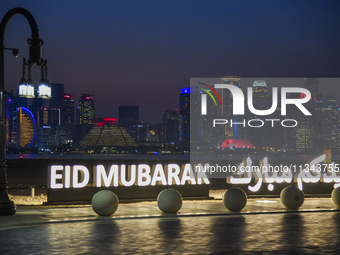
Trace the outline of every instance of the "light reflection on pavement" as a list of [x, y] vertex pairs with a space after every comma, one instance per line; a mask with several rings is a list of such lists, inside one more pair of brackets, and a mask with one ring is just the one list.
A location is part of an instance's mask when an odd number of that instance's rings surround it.
[[270, 254], [274, 252], [280, 254], [318, 254], [323, 253], [340, 254], [340, 213], [333, 211], [329, 212], [298, 213], [250, 214], [191, 217], [174, 217], [131, 219], [118, 219], [103, 217], [99, 217], [92, 221], [66, 221], [62, 223], [45, 223], [0, 230], [0, 254], [157, 254], [203, 254], [212, 253], [261, 254], [266, 253]]

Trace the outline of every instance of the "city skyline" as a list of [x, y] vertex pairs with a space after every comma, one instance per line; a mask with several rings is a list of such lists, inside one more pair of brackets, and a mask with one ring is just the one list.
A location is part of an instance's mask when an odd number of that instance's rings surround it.
[[[181, 123], [190, 122], [190, 153], [204, 150], [209, 153], [218, 148], [215, 152], [219, 154], [221, 144], [228, 140], [230, 144], [230, 148], [234, 147], [234, 143], [243, 140], [248, 142], [258, 150], [283, 152], [290, 151], [300, 152], [305, 151], [311, 152], [326, 149], [339, 149], [340, 139], [339, 127], [340, 121], [339, 117], [340, 110], [336, 98], [332, 95], [322, 95], [319, 90], [320, 81], [324, 84], [329, 83], [326, 78], [290, 79], [291, 78], [270, 79], [275, 86], [288, 85], [295, 85], [291, 87], [287, 86], [280, 88], [284, 91], [277, 90], [276, 94], [270, 95], [265, 80], [255, 80], [251, 87], [245, 88], [239, 84], [249, 84], [249, 78], [243, 82], [241, 77], [233, 76], [222, 76], [223, 84], [211, 89], [211, 93], [196, 84], [219, 84], [219, 78], [191, 79], [191, 87], [182, 90], [183, 106], [180, 110], [189, 108], [190, 115], [183, 113], [181, 119]], [[235, 99], [237, 103], [244, 102], [243, 94], [247, 91], [248, 97], [250, 88], [252, 100], [247, 100], [246, 106], [242, 108], [242, 103], [235, 106]], [[219, 89], [226, 83], [235, 85], [230, 88], [225, 87], [225, 91]], [[303, 107], [296, 108], [301, 100], [305, 102]], [[190, 104], [183, 99], [189, 95]], [[236, 108], [243, 111], [234, 112]]]
[[[162, 119], [163, 109], [179, 109], [178, 101], [180, 89], [188, 86], [192, 77], [219, 77], [225, 75], [238, 75], [242, 77], [337, 77], [340, 63], [338, 42], [340, 38], [340, 24], [338, 14], [340, 7], [338, 1], [216, 1], [207, 3], [206, 1], [164, 1], [160, 2], [142, 1], [61, 1], [56, 2], [36, 1], [12, 1], [1, 3], [1, 18], [9, 10], [15, 7], [23, 7], [32, 13], [38, 25], [40, 37], [44, 41], [43, 50], [43, 58], [48, 60], [48, 77], [51, 83], [65, 84], [65, 92], [74, 95], [76, 106], [82, 93], [93, 94], [96, 102], [96, 117], [118, 117], [118, 105], [138, 105], [140, 109], [140, 120], [151, 123], [157, 123]], [[31, 35], [30, 27], [24, 18], [17, 15], [10, 22], [5, 34], [5, 47], [15, 47], [20, 49], [19, 58], [14, 59], [10, 52], [5, 52], [5, 89], [16, 91], [21, 75], [22, 56], [28, 58], [28, 45], [26, 41]], [[37, 85], [40, 78], [39, 68], [34, 66], [32, 78]], [[339, 98], [340, 91], [334, 85], [330, 90]], [[325, 95], [322, 84], [319, 90]]]

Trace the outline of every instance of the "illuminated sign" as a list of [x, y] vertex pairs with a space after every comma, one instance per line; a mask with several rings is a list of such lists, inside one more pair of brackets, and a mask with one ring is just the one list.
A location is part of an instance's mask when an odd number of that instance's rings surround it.
[[268, 184], [267, 187], [270, 192], [274, 189], [274, 184], [286, 183], [288, 184], [293, 182], [296, 183], [299, 189], [303, 191], [303, 183], [316, 183], [320, 182], [325, 183], [335, 183], [334, 188], [340, 186], [340, 165], [333, 162], [325, 164], [326, 154], [324, 154], [305, 164], [292, 164], [288, 166], [279, 165], [273, 166], [268, 163], [268, 158], [264, 157], [260, 162], [260, 166], [253, 166], [252, 161], [250, 157], [245, 158], [241, 163], [234, 167], [230, 167], [228, 171], [232, 173], [231, 176], [227, 176], [227, 183], [234, 184], [250, 184], [254, 180], [254, 186], [248, 186], [249, 191], [254, 192], [258, 192], [263, 184]]
[[129, 187], [134, 185], [139, 187], [161, 185], [165, 186], [170, 185], [193, 185], [210, 184], [209, 180], [204, 172], [194, 172], [191, 164], [185, 164], [181, 166], [177, 164], [168, 164], [163, 166], [162, 164], [156, 164], [151, 167], [147, 164], [130, 165], [120, 164], [122, 165], [114, 164], [106, 168], [104, 165], [94, 165], [93, 170], [92, 181], [90, 171], [85, 165], [54, 165], [50, 166], [49, 179], [49, 185], [50, 189], [56, 189], [83, 188], [87, 186], [95, 187], [99, 188], [104, 187], [116, 187], [120, 186]]
[[[48, 203], [71, 203], [78, 201], [89, 203], [96, 192], [105, 189], [113, 191], [121, 199], [156, 199], [159, 193], [166, 188], [173, 188], [179, 191], [183, 197], [208, 198], [209, 194], [210, 183], [221, 185], [221, 177], [225, 184], [225, 188], [236, 186], [241, 187], [248, 195], [279, 195], [281, 190], [286, 186], [294, 184], [307, 194], [330, 194], [333, 188], [340, 186], [340, 164], [331, 161], [330, 155], [326, 153], [307, 162], [295, 161], [281, 163], [282, 161], [270, 161], [265, 157], [254, 163], [250, 157], [245, 157], [241, 163], [234, 160], [216, 161], [215, 163], [189, 162], [184, 161], [174, 162], [151, 161], [144, 163], [133, 161], [120, 161], [113, 164], [109, 161], [86, 160], [76, 161], [66, 160], [64, 164], [57, 164], [48, 166]], [[219, 177], [215, 175], [218, 171], [223, 172]], [[226, 165], [216, 165], [217, 161]], [[214, 178], [220, 178], [216, 183]]]

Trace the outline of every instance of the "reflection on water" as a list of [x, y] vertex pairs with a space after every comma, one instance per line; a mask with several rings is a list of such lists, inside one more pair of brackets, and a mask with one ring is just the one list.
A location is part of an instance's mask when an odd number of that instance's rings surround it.
[[158, 222], [158, 226], [161, 231], [161, 234], [164, 240], [167, 242], [168, 239], [172, 239], [181, 238], [182, 228], [181, 222], [180, 218], [160, 218]]
[[211, 246], [212, 250], [221, 251], [229, 251], [238, 252], [242, 251], [244, 247], [245, 227], [245, 218], [242, 216], [238, 216], [234, 217], [216, 217], [212, 218], [211, 226], [211, 230], [216, 229], [220, 230], [212, 233], [211, 240]]
[[184, 250], [185, 244], [184, 244], [187, 239], [183, 240], [183, 231], [182, 226], [181, 219], [177, 218], [171, 218], [169, 219], [159, 219], [158, 221], [159, 235], [161, 240], [160, 241], [159, 247], [162, 248], [163, 246], [163, 251], [166, 253], [170, 254], [172, 252], [176, 250]]
[[94, 251], [99, 250], [106, 254], [111, 254], [115, 252], [115, 245], [118, 245], [120, 241], [120, 232], [119, 227], [116, 222], [111, 220], [108, 220], [103, 222], [101, 221], [97, 222], [97, 221], [90, 225], [91, 230], [90, 228], [89, 238], [88, 239], [92, 240], [88, 243], [89, 249], [90, 251]]
[[281, 220], [281, 229], [279, 230], [280, 236], [281, 237], [279, 241], [283, 248], [280, 248], [290, 251], [299, 251], [299, 253], [303, 253], [301, 249], [301, 244], [303, 244], [305, 239], [305, 230], [306, 232], [303, 216], [299, 214], [292, 213], [292, 214], [284, 214]]
[[242, 215], [209, 217], [153, 218], [122, 220], [117, 220], [105, 217], [99, 217], [94, 221], [87, 222], [43, 224], [32, 226], [25, 226], [8, 230], [0, 230], [0, 254], [171, 254], [205, 254], [210, 253], [259, 254], [266, 253], [270, 254], [275, 252], [281, 254], [318, 254], [325, 253], [340, 254], [340, 212], [327, 212], [325, 213], [305, 213]]

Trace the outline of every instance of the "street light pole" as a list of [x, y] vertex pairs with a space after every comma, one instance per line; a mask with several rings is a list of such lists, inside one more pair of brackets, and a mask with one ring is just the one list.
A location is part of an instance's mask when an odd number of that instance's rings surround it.
[[0, 24], [0, 216], [5, 215], [14, 215], [16, 210], [14, 203], [9, 199], [7, 191], [7, 183], [6, 160], [6, 151], [5, 128], [5, 111], [4, 82], [4, 34], [7, 26], [12, 17], [17, 14], [21, 14], [26, 17], [28, 21], [31, 28], [32, 34], [32, 38], [27, 40], [30, 45], [29, 58], [32, 64], [37, 63], [39, 66], [42, 60], [41, 55], [41, 48], [43, 41], [39, 39], [39, 33], [37, 25], [35, 20], [31, 13], [25, 9], [20, 7], [18, 7], [10, 10], [6, 13], [2, 20]]

